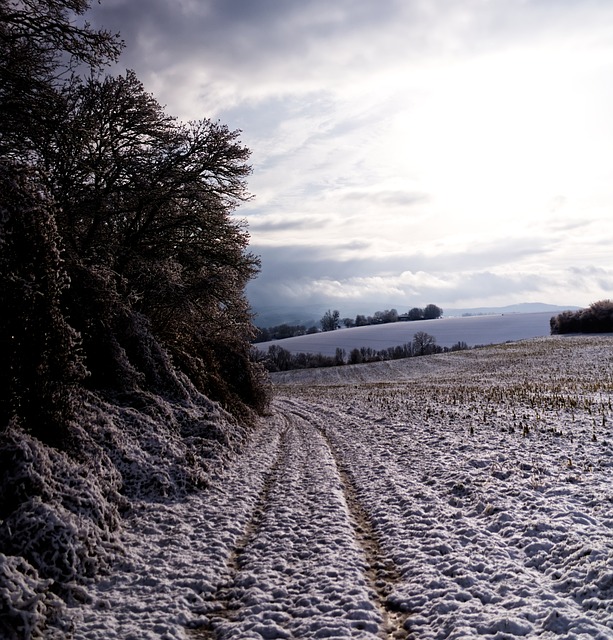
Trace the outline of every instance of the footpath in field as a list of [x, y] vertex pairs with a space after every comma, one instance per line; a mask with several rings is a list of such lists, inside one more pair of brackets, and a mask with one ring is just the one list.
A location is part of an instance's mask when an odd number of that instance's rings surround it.
[[370, 526], [336, 462], [322, 429], [280, 404], [276, 414], [258, 434], [247, 455], [218, 480], [214, 489], [181, 505], [143, 505], [140, 517], [134, 517], [129, 541], [131, 556], [116, 574], [95, 586], [91, 605], [85, 609], [77, 632], [82, 637], [114, 637], [269, 638], [346, 638], [408, 637], [402, 626], [404, 615], [384, 599], [397, 575], [382, 559]]
[[125, 539], [130, 552], [114, 573], [90, 589], [91, 602], [80, 608], [74, 624], [77, 638], [246, 638], [487, 638], [501, 640], [524, 637], [589, 640], [613, 638], [613, 415], [613, 340], [595, 337], [581, 341], [542, 340], [463, 354], [410, 359], [403, 370], [370, 368], [370, 380], [352, 381], [350, 367], [342, 367], [345, 378], [328, 385], [322, 372], [281, 379], [273, 414], [254, 435], [252, 445], [202, 493], [181, 503], [144, 504], [132, 517]]

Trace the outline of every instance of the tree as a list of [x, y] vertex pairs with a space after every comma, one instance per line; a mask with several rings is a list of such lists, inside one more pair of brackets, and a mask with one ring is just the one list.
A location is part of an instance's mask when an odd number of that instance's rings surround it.
[[0, 430], [13, 418], [18, 418], [24, 428], [48, 444], [61, 445], [68, 437], [68, 425], [73, 416], [73, 388], [87, 376], [79, 349], [80, 343], [78, 335], [68, 323], [62, 307], [61, 296], [68, 286], [66, 270], [58, 249], [59, 240], [54, 218], [54, 204], [33, 170], [0, 162], [0, 272], [3, 276], [0, 291], [0, 341], [3, 363], [0, 369]]
[[75, 18], [89, 7], [87, 0], [0, 0], [0, 194], [1, 303], [3, 309], [0, 330], [3, 364], [0, 376], [0, 430], [14, 419], [40, 439], [58, 446], [65, 444], [74, 407], [73, 389], [85, 376], [79, 338], [67, 319], [64, 301], [69, 282], [57, 220], [59, 210], [53, 195], [43, 182], [41, 151], [54, 132], [53, 115], [61, 109], [64, 80], [79, 63], [96, 70], [116, 59], [122, 47], [118, 38], [107, 32], [93, 30], [86, 22], [80, 27]]
[[87, 22], [81, 25], [73, 18], [85, 13], [91, 3], [87, 0], [23, 0], [19, 2], [0, 0], [0, 154], [9, 156], [13, 159], [31, 159], [41, 141], [47, 137], [49, 132], [48, 114], [55, 109], [63, 81], [77, 65], [83, 64], [95, 71], [117, 59], [123, 46], [118, 36], [103, 30], [93, 30]]
[[414, 334], [412, 343], [414, 355], [420, 356], [429, 354], [434, 352], [436, 345], [436, 339], [431, 335], [423, 331], [419, 331]]
[[342, 322], [346, 328], [351, 328], [355, 326], [355, 322], [354, 319], [347, 317], [342, 319]]
[[[249, 152], [239, 141], [239, 133], [208, 119], [184, 125], [168, 116], [131, 71], [116, 78], [100, 78], [103, 65], [116, 59], [122, 44], [108, 33], [93, 30], [77, 18], [90, 4], [85, 0], [0, 0], [0, 358], [0, 547], [7, 555], [27, 558], [16, 573], [0, 571], [0, 626], [3, 637], [41, 636], [51, 629], [30, 628], [29, 611], [39, 617], [60, 615], [57, 600], [39, 600], [39, 590], [72, 597], [75, 578], [95, 572], [117, 520], [116, 509], [124, 464], [124, 451], [157, 450], [152, 459], [161, 460], [166, 453], [176, 461], [184, 445], [187, 456], [176, 467], [177, 489], [192, 487], [204, 479], [202, 438], [236, 439], [242, 426], [224, 432], [216, 421], [227, 421], [196, 389], [203, 392], [246, 422], [267, 407], [270, 389], [260, 359], [249, 346], [254, 330], [243, 287], [258, 270], [260, 260], [247, 251], [248, 233], [233, 216], [234, 208], [250, 197], [246, 189]], [[155, 464], [137, 460], [139, 484], [166, 487], [166, 468], [144, 475]], [[133, 430], [122, 444], [99, 433], [123, 435], [110, 424], [116, 421]], [[165, 427], [183, 443], [160, 447]], [[113, 401], [123, 407], [103, 415]], [[41, 441], [66, 451], [52, 453]], [[81, 482], [91, 472], [92, 484]], [[132, 471], [123, 478], [129, 486]], [[82, 69], [88, 80], [77, 77]]]
[[333, 331], [340, 328], [340, 314], [338, 310], [331, 311], [329, 310], [325, 312], [325, 313], [320, 322], [323, 332]]
[[440, 318], [443, 314], [443, 310], [435, 304], [428, 304], [423, 311], [423, 315], [424, 319], [435, 319]]
[[287, 350], [277, 345], [271, 345], [268, 349], [267, 356], [269, 363], [269, 371], [285, 371], [292, 368], [292, 354]]
[[416, 320], [420, 320], [424, 318], [424, 313], [423, 309], [415, 307], [408, 312], [408, 316], [409, 320], [413, 321]]
[[[168, 116], [131, 71], [123, 76], [100, 78], [101, 66], [116, 59], [122, 46], [118, 38], [72, 19], [89, 7], [87, 0], [0, 0], [0, 149], [2, 161], [14, 168], [29, 167], [46, 191], [56, 232], [55, 246], [43, 245], [60, 254], [71, 286], [61, 288], [61, 306], [80, 335], [91, 386], [123, 390], [143, 385], [152, 390], [181, 393], [167, 354], [197, 387], [233, 410], [249, 404], [263, 408], [263, 369], [251, 361], [249, 343], [254, 331], [243, 287], [259, 270], [259, 259], [247, 251], [248, 236], [242, 223], [231, 216], [236, 206], [250, 197], [246, 189], [249, 150], [240, 144], [239, 133], [207, 119], [185, 125]], [[86, 81], [71, 73], [79, 63], [92, 70]]]
[[394, 308], [392, 308], [392, 309], [384, 311], [384, 322], [389, 323], [397, 322], [399, 317], [398, 311]]
[[[245, 183], [251, 169], [247, 162], [250, 152], [238, 142], [238, 132], [206, 119], [185, 126], [168, 116], [131, 71], [122, 76], [73, 82], [65, 92], [64, 124], [56, 123], [56, 134], [42, 150], [50, 187], [62, 209], [58, 225], [71, 260], [70, 276], [74, 284], [71, 310], [77, 329], [83, 333], [93, 384], [117, 386], [129, 381], [128, 369], [135, 366], [150, 384], [160, 381], [158, 357], [134, 359], [146, 350], [138, 338], [150, 342], [148, 334], [172, 355], [174, 362], [198, 388], [233, 411], [245, 403], [263, 407], [258, 389], [262, 381], [262, 368], [249, 360], [249, 343], [255, 334], [243, 287], [259, 271], [259, 259], [247, 252], [248, 233], [231, 215], [238, 204], [250, 198]], [[116, 299], [119, 305], [101, 326], [92, 325], [89, 318], [112, 308], [99, 302]], [[129, 363], [118, 361], [126, 352]]]

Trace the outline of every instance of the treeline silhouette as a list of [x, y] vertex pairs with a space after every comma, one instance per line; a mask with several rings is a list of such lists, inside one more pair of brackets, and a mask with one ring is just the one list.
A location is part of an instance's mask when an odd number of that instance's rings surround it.
[[613, 332], [613, 301], [607, 299], [592, 303], [588, 308], [572, 311], [565, 311], [551, 318], [550, 323], [551, 334], [586, 333], [604, 333]]
[[436, 344], [434, 337], [424, 332], [418, 332], [412, 342], [379, 350], [368, 347], [353, 348], [348, 352], [342, 348], [337, 348], [334, 356], [328, 356], [318, 353], [293, 353], [278, 345], [271, 345], [265, 353], [261, 353], [260, 358], [269, 372], [275, 372], [302, 369], [339, 366], [368, 363], [408, 358], [438, 353], [451, 352], [470, 349], [465, 341], [459, 341], [451, 347], [442, 347]]
[[252, 342], [258, 343], [318, 333], [320, 330], [324, 332], [339, 329], [342, 323], [346, 328], [392, 323], [400, 321], [410, 321], [436, 319], [443, 315], [443, 309], [434, 304], [428, 304], [425, 308], [414, 307], [404, 314], [399, 314], [395, 308], [377, 311], [372, 315], [357, 314], [355, 318], [346, 317], [342, 319], [338, 310], [328, 310], [319, 321], [321, 329], [314, 325], [293, 325], [284, 323], [279, 325], [268, 327], [257, 327], [257, 333]]

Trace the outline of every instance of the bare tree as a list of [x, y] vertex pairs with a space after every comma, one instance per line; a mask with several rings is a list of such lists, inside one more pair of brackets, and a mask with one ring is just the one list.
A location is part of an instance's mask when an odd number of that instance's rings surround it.
[[418, 331], [413, 338], [413, 349], [414, 355], [426, 355], [431, 353], [435, 350], [436, 340], [433, 336], [423, 331]]

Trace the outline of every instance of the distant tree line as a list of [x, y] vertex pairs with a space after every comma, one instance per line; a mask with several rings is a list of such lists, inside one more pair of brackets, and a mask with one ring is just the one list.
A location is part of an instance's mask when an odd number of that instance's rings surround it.
[[[372, 325], [392, 323], [400, 321], [410, 321], [435, 319], [440, 318], [443, 314], [443, 309], [434, 304], [428, 304], [425, 308], [413, 307], [407, 313], [401, 314], [394, 308], [382, 311], [377, 311], [371, 316], [367, 316], [359, 314], [354, 319], [350, 318], [343, 318], [342, 322], [346, 328]], [[331, 330], [332, 326], [328, 320], [330, 312], [329, 310], [321, 320], [322, 330]], [[339, 325], [333, 328], [340, 328], [340, 323]], [[332, 313], [338, 314], [338, 310]]]
[[257, 343], [283, 339], [311, 334], [319, 332], [316, 326], [312, 326], [308, 327], [304, 325], [292, 325], [283, 323], [283, 324], [266, 328], [257, 328], [256, 336], [253, 341], [253, 343]]
[[465, 350], [469, 348], [466, 342], [460, 341], [450, 347], [442, 347], [436, 344], [436, 339], [425, 332], [419, 331], [414, 336], [412, 342], [379, 350], [368, 347], [354, 348], [347, 353], [345, 349], [337, 348], [334, 356], [327, 356], [322, 354], [298, 353], [294, 354], [278, 345], [271, 345], [266, 353], [261, 356], [262, 361], [269, 372], [274, 372], [301, 369], [349, 365], [401, 359], [432, 354]]
[[550, 323], [551, 334], [586, 333], [602, 333], [613, 332], [613, 301], [607, 299], [592, 303], [588, 308], [572, 311], [565, 311], [551, 318]]
[[[319, 322], [322, 332], [333, 331], [343, 326], [349, 328], [372, 325], [392, 323], [400, 321], [406, 321], [423, 320], [440, 318], [443, 314], [443, 309], [434, 304], [429, 304], [424, 308], [414, 307], [404, 314], [399, 314], [395, 308], [382, 311], [377, 311], [372, 315], [365, 315], [359, 314], [354, 318], [347, 317], [341, 318], [339, 310], [327, 310]], [[320, 332], [317, 326], [281, 324], [277, 326], [257, 329], [257, 335], [252, 342], [257, 343]]]

